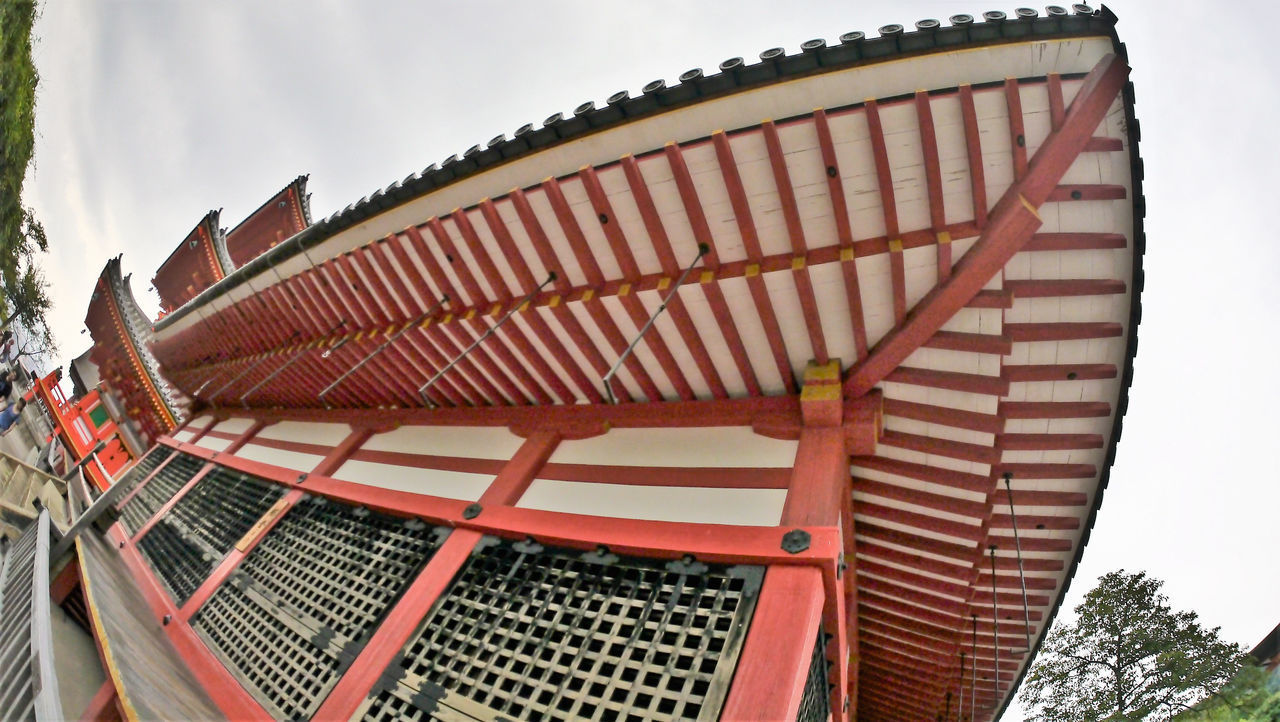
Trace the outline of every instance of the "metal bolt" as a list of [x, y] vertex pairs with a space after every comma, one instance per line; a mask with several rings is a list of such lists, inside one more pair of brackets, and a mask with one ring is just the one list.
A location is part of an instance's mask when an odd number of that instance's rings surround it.
[[795, 529], [788, 532], [783, 536], [781, 548], [788, 553], [795, 554], [802, 552], [809, 549], [811, 538], [809, 533], [801, 529]]
[[165, 614], [162, 620], [163, 626], [168, 626], [171, 621], [171, 614]]
[[469, 520], [478, 517], [483, 510], [483, 507], [477, 503], [473, 503], [465, 507], [462, 514], [463, 518]]

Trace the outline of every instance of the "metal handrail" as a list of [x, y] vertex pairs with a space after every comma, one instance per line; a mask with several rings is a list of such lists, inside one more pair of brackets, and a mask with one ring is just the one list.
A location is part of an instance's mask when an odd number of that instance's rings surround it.
[[42, 509], [39, 515], [6, 554], [0, 572], [0, 707], [0, 722], [34, 719], [40, 722], [64, 719], [58, 689], [58, 683], [54, 661], [49, 592], [49, 573], [51, 522], [48, 510]]

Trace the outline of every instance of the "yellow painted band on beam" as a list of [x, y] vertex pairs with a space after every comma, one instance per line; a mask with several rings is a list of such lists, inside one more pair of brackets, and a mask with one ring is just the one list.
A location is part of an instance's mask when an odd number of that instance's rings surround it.
[[619, 287], [617, 295], [620, 297], [629, 295], [631, 288], [631, 283], [624, 283]]
[[937, 234], [937, 242], [940, 244], [947, 244], [951, 243], [952, 239], [950, 233], [946, 231], [942, 231]]
[[595, 289], [587, 289], [582, 293], [581, 302], [587, 302], [591, 300], [595, 297]]
[[806, 267], [806, 260], [804, 256], [793, 256], [791, 263], [791, 267], [793, 271], [802, 270]]
[[708, 270], [704, 271], [700, 275], [700, 283], [705, 284], [709, 283], [715, 280], [715, 275], [713, 271]]
[[840, 262], [847, 262], [855, 260], [855, 252], [853, 247], [846, 247], [840, 249]]
[[658, 282], [656, 288], [659, 291], [663, 291], [667, 289], [672, 282], [670, 278], [666, 277], [662, 277]]
[[899, 239], [888, 240], [888, 248], [891, 253], [903, 253], [903, 242]]
[[1025, 208], [1033, 214], [1037, 220], [1042, 220], [1038, 212], [1037, 208], [1031, 205], [1029, 201], [1021, 194], [1019, 194], [1019, 200], [1023, 207]]
[[552, 296], [549, 300], [547, 304], [547, 308], [553, 308], [559, 305], [562, 297], [558, 294]]
[[760, 268], [759, 264], [750, 264], [745, 267], [745, 276], [749, 278], [757, 276], [760, 272]]

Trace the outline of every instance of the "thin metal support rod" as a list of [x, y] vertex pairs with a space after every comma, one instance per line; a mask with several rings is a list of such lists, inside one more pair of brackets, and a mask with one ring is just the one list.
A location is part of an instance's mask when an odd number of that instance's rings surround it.
[[970, 693], [970, 712], [969, 721], [973, 722], [976, 714], [976, 696], [977, 662], [976, 646], [977, 638], [977, 615], [971, 615], [973, 628], [972, 635], [972, 648], [971, 652], [972, 666], [972, 670], [971, 674], [972, 678]]
[[408, 330], [417, 326], [435, 314], [443, 305], [449, 301], [449, 296], [445, 294], [432, 307], [415, 319], [407, 324], [390, 336], [366, 356], [323, 389], [317, 397], [329, 408], [325, 396], [337, 387], [345, 380], [355, 373], [380, 353], [404, 335]]
[[193, 398], [197, 396], [216, 379], [220, 377], [230, 369], [224, 369], [217, 371], [209, 376], [192, 394]]
[[262, 358], [252, 364], [247, 368], [243, 370], [215, 391], [208, 396], [211, 401], [233, 384], [272, 357], [269, 351]]
[[998, 603], [996, 595], [996, 545], [990, 545], [990, 554], [992, 577], [993, 609], [993, 637], [994, 671], [993, 675], [994, 689], [995, 696], [997, 701], [999, 697], [999, 658], [998, 617]]
[[960, 651], [960, 660], [959, 693], [959, 701], [957, 707], [957, 722], [962, 722], [963, 709], [964, 705], [964, 692], [963, 683], [965, 672], [966, 652]]
[[[302, 359], [306, 354], [307, 349], [303, 348], [284, 364], [257, 383], [240, 396], [239, 401], [246, 408], [248, 408], [247, 397], [286, 370], [296, 362]], [[324, 337], [328, 337], [340, 330], [348, 321], [343, 320], [328, 331]]]
[[614, 377], [624, 362], [634, 351], [637, 345], [665, 310], [699, 260], [710, 251], [708, 244], [699, 243], [697, 256], [689, 263], [659, 306], [606, 374], [602, 380], [608, 399], [612, 405], [617, 403], [612, 384]]
[[1029, 607], [1024, 568], [1013, 498], [1011, 487], [1011, 473], [1005, 473], [1003, 477], [1005, 483], [1009, 504], [1012, 528], [1016, 546], [1019, 576], [1021, 584], [1022, 598], [1024, 609], [1024, 629], [1028, 655], [1032, 648], [1029, 615]]
[[503, 325], [520, 309], [530, 302], [546, 286], [557, 278], [555, 271], [550, 271], [546, 280], [516, 304], [496, 323], [457, 356], [432, 376], [418, 391], [419, 395], [427, 406], [434, 408], [435, 404], [431, 402], [426, 393], [443, 375], [478, 347], [499, 328]]

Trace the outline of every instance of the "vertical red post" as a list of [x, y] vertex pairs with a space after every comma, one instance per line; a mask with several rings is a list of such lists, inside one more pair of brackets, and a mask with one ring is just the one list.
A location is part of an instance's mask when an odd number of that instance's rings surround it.
[[[813, 648], [822, 625], [824, 598], [821, 571], [815, 567], [771, 566], [766, 573], [760, 595], [720, 720], [727, 722], [792, 720], [796, 718], [806, 682]], [[837, 712], [833, 719], [842, 718]]]
[[[769, 567], [722, 719], [765, 720], [794, 718], [803, 692], [812, 651], [820, 628], [832, 636], [827, 646], [830, 679], [834, 684], [830, 698], [833, 720], [849, 719], [849, 648], [846, 591], [847, 581], [828, 586], [819, 568]], [[846, 419], [839, 359], [823, 364], [809, 363], [800, 397], [803, 425], [781, 520], [782, 527], [840, 527], [850, 493]]]

